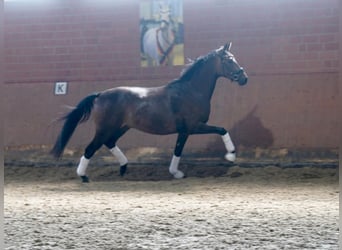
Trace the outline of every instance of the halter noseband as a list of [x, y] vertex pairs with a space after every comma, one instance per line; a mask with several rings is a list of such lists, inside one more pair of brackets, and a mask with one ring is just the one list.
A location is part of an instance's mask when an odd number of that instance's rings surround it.
[[239, 67], [241, 68], [234, 72], [231, 72], [231, 76], [234, 81], [238, 81], [239, 77], [240, 78], [244, 71], [243, 67]]
[[[244, 71], [243, 67], [241, 67], [235, 71], [233, 71], [229, 73], [230, 77], [231, 80], [234, 81], [238, 81], [238, 80], [244, 72]], [[224, 72], [226, 70], [228, 66], [226, 65], [227, 64], [221, 61]], [[221, 56], [221, 60], [225, 60], [222, 58]]]
[[[244, 71], [243, 67], [238, 67], [240, 68], [235, 71], [233, 71], [229, 73], [230, 79], [233, 81], [238, 81], [241, 76], [244, 72]], [[222, 56], [223, 55], [218, 53], [218, 54], [220, 58], [223, 70], [223, 71], [227, 72], [228, 70], [227, 71], [228, 66], [226, 65], [227, 63], [223, 61], [227, 60]]]

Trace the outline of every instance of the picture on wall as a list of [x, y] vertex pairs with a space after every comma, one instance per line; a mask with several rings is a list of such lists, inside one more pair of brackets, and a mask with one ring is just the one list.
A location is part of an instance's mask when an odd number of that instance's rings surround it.
[[184, 65], [184, 45], [183, 12], [183, 0], [143, 0], [140, 4], [140, 32], [141, 66], [146, 67], [166, 65]]

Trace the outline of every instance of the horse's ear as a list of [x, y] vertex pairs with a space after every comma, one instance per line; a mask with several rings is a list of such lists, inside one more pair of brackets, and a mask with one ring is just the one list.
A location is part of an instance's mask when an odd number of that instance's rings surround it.
[[224, 47], [224, 51], [230, 51], [232, 44], [232, 42], [227, 43]]

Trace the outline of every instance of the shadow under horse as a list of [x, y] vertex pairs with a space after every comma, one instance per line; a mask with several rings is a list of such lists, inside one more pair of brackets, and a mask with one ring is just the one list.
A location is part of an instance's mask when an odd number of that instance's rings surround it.
[[226, 128], [207, 125], [210, 113], [210, 102], [218, 77], [224, 77], [242, 86], [247, 83], [248, 77], [244, 70], [230, 51], [231, 43], [227, 44], [195, 60], [181, 73], [180, 77], [163, 86], [147, 88], [139, 87], [117, 87], [89, 95], [79, 102], [72, 111], [60, 119], [65, 122], [54, 146], [51, 151], [52, 155], [58, 158], [62, 155], [67, 144], [78, 124], [88, 120], [91, 114], [95, 123], [96, 131], [94, 138], [86, 148], [77, 168], [77, 174], [81, 177], [83, 182], [89, 182], [86, 171], [90, 159], [101, 146], [105, 145], [118, 160], [120, 164], [120, 173], [123, 177], [126, 171], [128, 160], [116, 144], [119, 138], [132, 128], [152, 134], [164, 135], [178, 133], [174, 154], [169, 167], [169, 172], [176, 178], [183, 178], [184, 174], [178, 168], [179, 163], [183, 148], [189, 136], [195, 134], [216, 134], [220, 135], [227, 150], [225, 157], [228, 161], [235, 161], [235, 147]]

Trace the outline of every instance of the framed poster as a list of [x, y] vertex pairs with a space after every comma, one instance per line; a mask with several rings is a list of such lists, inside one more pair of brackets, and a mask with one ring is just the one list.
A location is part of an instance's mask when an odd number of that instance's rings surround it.
[[168, 65], [184, 65], [184, 47], [183, 4], [183, 0], [142, 0], [140, 6], [140, 21], [141, 65], [142, 67], [146, 67]]

